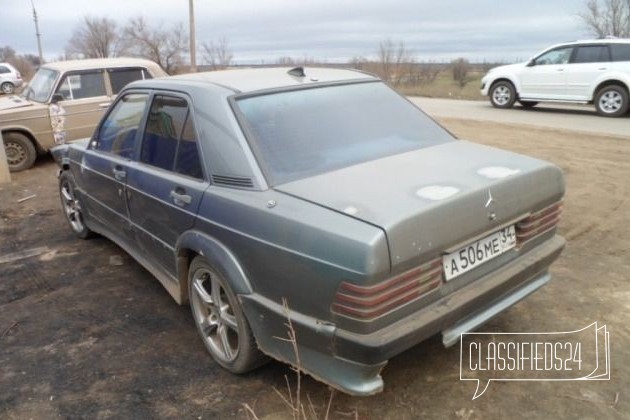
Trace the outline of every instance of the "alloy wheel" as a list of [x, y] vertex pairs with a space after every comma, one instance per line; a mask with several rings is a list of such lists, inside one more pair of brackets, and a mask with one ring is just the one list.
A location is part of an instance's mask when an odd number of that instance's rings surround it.
[[215, 358], [227, 363], [233, 362], [239, 356], [239, 329], [237, 318], [234, 312], [234, 305], [227, 293], [225, 287], [217, 275], [204, 268], [201, 268], [194, 273], [192, 284], [192, 296], [191, 304], [195, 318], [207, 347]]
[[64, 211], [69, 222], [74, 231], [78, 233], [84, 232], [84, 227], [82, 211], [80, 204], [76, 196], [73, 188], [69, 181], [66, 180], [62, 183], [61, 188], [62, 202]]

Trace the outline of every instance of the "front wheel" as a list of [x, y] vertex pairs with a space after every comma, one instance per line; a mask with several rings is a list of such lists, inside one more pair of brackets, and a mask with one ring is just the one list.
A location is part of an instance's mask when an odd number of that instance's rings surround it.
[[71, 173], [66, 171], [61, 174], [59, 178], [59, 189], [62, 208], [68, 223], [77, 236], [83, 239], [87, 239], [93, 235], [93, 232], [85, 225], [84, 218], [84, 213], [79, 198], [76, 193], [76, 186], [74, 178]]
[[628, 93], [626, 89], [617, 85], [610, 85], [604, 87], [598, 91], [595, 101], [595, 106], [598, 113], [600, 115], [608, 117], [618, 117], [624, 115], [628, 110], [629, 105], [628, 100]]
[[22, 134], [17, 132], [10, 132], [6, 133], [3, 133], [4, 146], [10, 172], [17, 172], [25, 170], [33, 166], [37, 156], [36, 148], [29, 138]]
[[492, 85], [490, 92], [490, 102], [494, 107], [504, 109], [511, 108], [514, 104], [516, 100], [516, 93], [514, 87], [510, 82], [504, 81], [500, 81]]
[[198, 256], [192, 262], [189, 272], [189, 297], [192, 313], [199, 333], [206, 348], [216, 362], [228, 371], [238, 374], [247, 372], [261, 365], [267, 358], [258, 350], [254, 336], [237, 298], [222, 275], [207, 263], [203, 257]]

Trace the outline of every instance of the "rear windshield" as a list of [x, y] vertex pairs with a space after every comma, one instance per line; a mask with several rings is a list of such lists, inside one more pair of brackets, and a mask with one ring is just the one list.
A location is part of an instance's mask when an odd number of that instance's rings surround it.
[[272, 185], [276, 185], [360, 163], [410, 151], [453, 140], [450, 134], [418, 109], [381, 82], [370, 82], [297, 90], [237, 99], [237, 105], [250, 132], [250, 142]]

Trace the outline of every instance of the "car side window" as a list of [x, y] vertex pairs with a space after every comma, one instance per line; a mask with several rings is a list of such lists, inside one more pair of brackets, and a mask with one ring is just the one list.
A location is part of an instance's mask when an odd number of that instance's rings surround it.
[[142, 149], [140, 158], [141, 162], [167, 170], [173, 170], [178, 143], [180, 137], [182, 133], [188, 111], [188, 106], [186, 101], [181, 98], [162, 95], [156, 95], [153, 100], [148, 117], [142, 144]]
[[191, 112], [189, 112], [185, 124], [177, 152], [175, 171], [184, 175], [199, 179], [203, 179], [203, 173], [197, 145], [197, 136]]
[[10, 73], [11, 72], [8, 67], [4, 66], [0, 66], [0, 74]]
[[109, 76], [111, 84], [112, 91], [115, 96], [128, 84], [134, 81], [139, 80], [150, 79], [152, 78], [146, 69], [142, 68], [121, 68], [119, 69], [116, 68], [112, 69], [108, 69]]
[[542, 55], [535, 59], [535, 63], [537, 66], [542, 65], [555, 65], [564, 64], [568, 63], [572, 53], [573, 47], [565, 47], [563, 48], [558, 48], [550, 51]]
[[630, 44], [612, 44], [610, 45], [612, 52], [612, 57], [613, 61], [630, 61]]
[[94, 149], [115, 154], [127, 158], [132, 158], [135, 149], [136, 135], [146, 108], [148, 100], [148, 94], [140, 93], [131, 93], [123, 96], [116, 104], [103, 122], [92, 146]]
[[77, 73], [69, 73], [65, 75], [63, 80], [55, 92], [61, 94], [65, 100], [74, 100], [101, 96], [105, 96], [106, 92], [102, 70], [98, 70], [96, 71], [92, 71]]
[[578, 47], [572, 61], [574, 63], [590, 63], [607, 62], [611, 61], [610, 58], [610, 53], [608, 47], [604, 45], [596, 45], [592, 46], [582, 46]]

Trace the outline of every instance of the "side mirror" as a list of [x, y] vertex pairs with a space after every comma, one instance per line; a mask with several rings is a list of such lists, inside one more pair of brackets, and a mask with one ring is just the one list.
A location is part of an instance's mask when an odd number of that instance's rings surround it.
[[533, 67], [537, 64], [536, 63], [534, 59], [530, 59], [527, 64], [526, 66], [529, 67]]
[[54, 94], [53, 95], [51, 101], [52, 104], [55, 104], [59, 102], [64, 100], [64, 96], [60, 93], [56, 93]]

